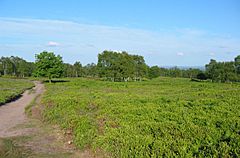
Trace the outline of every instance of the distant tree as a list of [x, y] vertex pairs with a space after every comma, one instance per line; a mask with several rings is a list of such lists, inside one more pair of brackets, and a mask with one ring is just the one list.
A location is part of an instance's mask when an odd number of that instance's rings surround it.
[[218, 63], [219, 67], [220, 71], [219, 69], [220, 74], [219, 72], [220, 77], [219, 77], [221, 82], [225, 82], [236, 81], [237, 79], [236, 72], [234, 64], [234, 62], [220, 62]]
[[209, 78], [213, 80], [211, 81], [220, 82], [226, 82], [239, 81], [239, 70], [240, 56], [238, 56], [237, 58], [236, 56], [234, 63], [233, 61], [223, 62], [218, 62], [215, 60], [211, 59], [210, 63], [206, 65], [206, 73], [208, 77]]
[[134, 55], [132, 56], [134, 63], [134, 72], [135, 80], [141, 80], [141, 78], [147, 76], [148, 68], [148, 66], [147, 66], [143, 57], [144, 56]]
[[239, 74], [240, 76], [240, 55], [238, 55], [234, 60], [234, 62], [236, 69], [237, 74]]
[[39, 54], [36, 54], [36, 62], [35, 60], [36, 66], [36, 73], [35, 71], [36, 76], [48, 77], [50, 83], [53, 77], [60, 77], [63, 72], [63, 64], [62, 57], [59, 55], [56, 56], [53, 52], [49, 52], [45, 51]]
[[83, 71], [82, 64], [78, 61], [76, 61], [73, 66], [75, 73], [75, 77], [78, 77], [83, 76]]
[[0, 74], [3, 75], [7, 75], [19, 77], [31, 76], [33, 71], [35, 67], [34, 63], [28, 62], [25, 60], [16, 56], [13, 56], [9, 57], [1, 57], [0, 60]]
[[63, 71], [62, 76], [65, 77], [75, 77], [75, 73], [74, 66], [68, 63], [64, 63], [63, 66]]
[[107, 51], [107, 50], [98, 55], [98, 62], [97, 67], [99, 75], [99, 77], [101, 77], [109, 79], [112, 81], [123, 81], [136, 80], [141, 80], [142, 77], [146, 76], [147, 72], [147, 65], [146, 65], [143, 57], [141, 56], [135, 55], [131, 55], [124, 51], [122, 52]]
[[35, 64], [32, 62], [28, 62], [24, 60], [21, 60], [18, 64], [17, 71], [17, 75], [18, 77], [22, 77], [31, 76], [35, 69]]
[[201, 72], [197, 74], [196, 78], [200, 80], [206, 80], [207, 78], [206, 74], [203, 72]]
[[218, 68], [217, 61], [213, 59], [211, 59], [209, 64], [206, 65], [205, 68], [206, 66], [206, 71], [207, 77], [213, 81], [216, 81], [219, 75], [218, 69], [217, 66]]
[[97, 77], [98, 76], [97, 65], [93, 63], [89, 64], [87, 64], [87, 65], [83, 67], [83, 73], [85, 77]]
[[12, 75], [13, 71], [12, 64], [13, 66], [12, 62], [9, 57], [1, 57], [1, 68], [2, 66], [1, 70], [4, 76], [5, 75]]
[[203, 73], [200, 69], [192, 68], [188, 68], [190, 69], [182, 70], [182, 76], [179, 77], [190, 78], [197, 78], [197, 75], [201, 73]]
[[159, 67], [157, 66], [153, 66], [149, 68], [149, 78], [152, 78], [150, 79], [155, 78], [160, 76], [160, 71], [161, 71]]
[[169, 69], [170, 75], [170, 77], [181, 77], [182, 76], [182, 72], [179, 68], [175, 66], [175, 67]]

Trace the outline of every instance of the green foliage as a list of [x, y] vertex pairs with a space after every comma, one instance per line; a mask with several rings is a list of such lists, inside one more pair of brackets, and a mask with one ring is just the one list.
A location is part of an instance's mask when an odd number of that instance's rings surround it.
[[0, 158], [23, 158], [30, 157], [30, 155], [31, 151], [29, 150], [23, 149], [23, 148], [18, 146], [12, 139], [2, 138], [0, 138]]
[[235, 58], [234, 63], [236, 68], [236, 72], [237, 72], [239, 76], [240, 74], [240, 55], [239, 55]]
[[19, 79], [18, 79], [0, 78], [0, 105], [12, 100], [19, 96], [22, 93], [27, 89], [28, 89], [34, 86], [34, 84], [30, 81]]
[[73, 130], [74, 136], [74, 143], [81, 148], [90, 147], [103, 150], [111, 155], [111, 157], [175, 157], [240, 157], [240, 121], [239, 117], [240, 113], [240, 84], [234, 84], [215, 83], [205, 82], [191, 82], [187, 79], [171, 78], [159, 78], [153, 80], [142, 82], [107, 82], [83, 79], [71, 79], [70, 82], [65, 82], [46, 85], [47, 90], [43, 98], [43, 102], [47, 107], [44, 113], [45, 119], [51, 122], [59, 124], [62, 128]]
[[47, 52], [45, 51], [41, 53], [36, 55], [36, 63], [35, 61], [36, 66], [36, 70], [35, 75], [38, 77], [48, 77], [50, 82], [51, 82], [51, 79], [54, 78], [60, 77], [63, 72], [63, 64], [62, 57], [60, 55], [54, 56], [56, 55], [52, 52]]
[[195, 69], [191, 68], [187, 69], [181, 69], [177, 67], [169, 68], [164, 68], [156, 66], [153, 66], [149, 68], [149, 78], [156, 78], [160, 76], [167, 77], [173, 77], [190, 78], [197, 78], [197, 75], [200, 73], [204, 73], [199, 69]]
[[202, 72], [199, 73], [199, 75], [198, 73], [196, 78], [202, 80], [206, 80], [207, 78], [206, 74]]
[[83, 67], [83, 76], [86, 77], [97, 77], [98, 75], [97, 65], [93, 63], [89, 64], [88, 64]]
[[79, 77], [83, 76], [83, 71], [82, 64], [78, 61], [76, 62], [75, 62], [73, 66], [74, 68], [75, 73], [75, 77]]
[[152, 78], [156, 78], [160, 76], [161, 74], [161, 68], [160, 68], [157, 66], [153, 66], [149, 68], [149, 77]]
[[31, 76], [35, 68], [34, 63], [30, 62], [28, 62], [25, 60], [21, 58], [13, 56], [9, 57], [1, 57], [0, 60], [0, 76], [3, 75], [7, 76], [7, 75], [11, 76], [22, 77], [27, 77]]
[[142, 56], [134, 55], [130, 55], [126, 52], [121, 52], [121, 53], [110, 51], [104, 51], [104, 52], [98, 55], [98, 62], [97, 66], [99, 75], [99, 77], [103, 77], [113, 81], [119, 81], [140, 80], [147, 75], [147, 65], [146, 65], [143, 57]]
[[240, 60], [240, 56], [237, 56], [235, 59], [235, 61], [225, 62], [218, 62], [215, 60], [211, 59], [210, 63], [206, 65], [206, 73], [209, 79], [210, 78], [212, 81], [217, 82], [233, 82], [240, 81], [240, 65], [239, 67]]

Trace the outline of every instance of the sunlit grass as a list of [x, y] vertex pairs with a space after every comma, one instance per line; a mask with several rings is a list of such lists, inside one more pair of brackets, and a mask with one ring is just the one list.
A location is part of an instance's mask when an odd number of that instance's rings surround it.
[[1, 78], [0, 78], [0, 105], [4, 103], [12, 100], [16, 98], [27, 89], [28, 89], [34, 86], [34, 85], [31, 81], [20, 79]]

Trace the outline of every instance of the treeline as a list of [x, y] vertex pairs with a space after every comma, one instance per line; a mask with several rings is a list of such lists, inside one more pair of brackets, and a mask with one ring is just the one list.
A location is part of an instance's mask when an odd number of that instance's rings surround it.
[[204, 73], [202, 70], [194, 68], [185, 69], [181, 69], [177, 67], [168, 68], [164, 68], [157, 66], [151, 66], [153, 67], [149, 67], [149, 78], [155, 78], [160, 76], [167, 77], [174, 77], [191, 78], [198, 78], [198, 75]]
[[21, 58], [13, 56], [9, 57], [1, 57], [0, 60], [0, 76], [2, 75], [9, 76], [24, 77], [28, 77], [32, 75], [35, 69], [35, 63], [31, 62], [27, 62], [27, 61]]
[[205, 66], [206, 67], [206, 71], [205, 73], [207, 77], [208, 78], [215, 82], [239, 82], [240, 80], [240, 55], [233, 60], [235, 61], [223, 62], [218, 62], [215, 60], [211, 59], [210, 63]]
[[[0, 62], [0, 75], [14, 76], [19, 77], [26, 77], [33, 76], [37, 77], [44, 76], [44, 77], [49, 76], [46, 72], [46, 68], [51, 68], [50, 73], [58, 72], [57, 75], [49, 75], [54, 77], [97, 77], [101, 78], [105, 80], [116, 81], [140, 81], [146, 78], [155, 78], [160, 76], [169, 77], [177, 77], [190, 78], [195, 79], [204, 80], [208, 79], [215, 82], [240, 82], [240, 55], [236, 57], [234, 61], [224, 62], [218, 62], [215, 60], [211, 59], [210, 63], [205, 66], [205, 71], [199, 69], [193, 68], [185, 69], [181, 69], [177, 67], [168, 68], [164, 68], [157, 66], [151, 66], [151, 67], [146, 64], [143, 56], [135, 55], [131, 55], [124, 51], [123, 52], [105, 51], [98, 55], [98, 60], [97, 64], [93, 63], [83, 66], [80, 61], [76, 61], [74, 64], [64, 63], [62, 62], [62, 58], [58, 55], [58, 64], [50, 63], [49, 57], [54, 59], [55, 53], [49, 52], [45, 51], [36, 56], [36, 62], [28, 62], [21, 58], [12, 56], [10, 57], [1, 57]], [[45, 61], [41, 64], [40, 60]], [[57, 69], [56, 65], [59, 65]]]
[[[0, 76], [6, 76], [23, 77], [38, 76], [38, 75], [35, 70], [36, 70], [36, 63], [34, 62], [29, 62], [19, 57], [15, 56], [10, 56], [12, 57], [1, 57], [0, 60]], [[78, 61], [72, 65], [67, 63], [63, 63], [62, 68], [63, 69], [61, 75], [61, 77], [96, 77], [97, 75], [96, 64], [93, 63], [82, 66], [82, 64]]]
[[149, 76], [150, 78], [154, 78], [159, 76], [172, 77], [179, 77], [196, 79], [203, 80], [210, 80], [214, 82], [240, 82], [240, 55], [233, 60], [235, 61], [219, 62], [215, 61], [217, 60], [212, 59], [211, 58], [210, 63], [205, 65], [205, 71], [203, 71], [199, 69], [194, 69], [190, 68], [185, 70], [184, 69], [180, 69], [176, 67], [170, 68], [169, 69], [156, 66], [150, 67], [149, 70]]
[[62, 76], [65, 77], [97, 77], [98, 75], [97, 70], [97, 68], [96, 64], [93, 63], [85, 65], [86, 66], [81, 66], [83, 65], [79, 62], [81, 61], [77, 61], [72, 65], [68, 63], [64, 63], [63, 66], [63, 72]]

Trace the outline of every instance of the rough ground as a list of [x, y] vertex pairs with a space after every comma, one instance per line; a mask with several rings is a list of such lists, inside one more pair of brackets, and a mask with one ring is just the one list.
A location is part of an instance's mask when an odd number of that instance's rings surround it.
[[35, 87], [31, 90], [26, 91], [23, 93], [21, 98], [17, 100], [6, 104], [1, 106], [0, 109], [0, 121], [1, 119], [0, 126], [0, 137], [8, 137], [20, 135], [26, 132], [26, 129], [20, 130], [10, 131], [10, 129], [16, 126], [16, 125], [25, 123], [27, 120], [27, 118], [25, 114], [25, 107], [30, 104], [33, 99], [38, 95], [42, 94], [44, 89], [44, 85], [39, 82], [35, 82]]
[[[23, 152], [26, 152], [29, 156], [27, 157], [72, 157], [82, 158], [100, 157], [98, 156], [94, 156], [90, 150], [78, 151], [72, 144], [72, 140], [71, 133], [64, 131], [60, 130], [57, 126], [50, 125], [43, 123], [40, 119], [41, 106], [40, 104], [41, 95], [44, 91], [44, 86], [42, 83], [35, 81], [35, 87], [31, 90], [25, 91], [22, 95], [22, 97], [15, 101], [6, 104], [0, 107], [0, 139], [11, 139], [14, 143], [23, 148]], [[26, 116], [25, 111], [25, 107], [31, 104], [34, 105], [31, 113], [32, 117], [30, 118]]]

